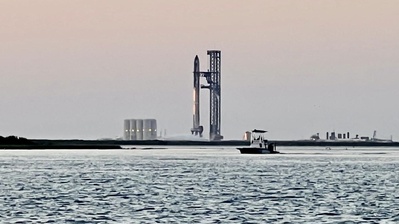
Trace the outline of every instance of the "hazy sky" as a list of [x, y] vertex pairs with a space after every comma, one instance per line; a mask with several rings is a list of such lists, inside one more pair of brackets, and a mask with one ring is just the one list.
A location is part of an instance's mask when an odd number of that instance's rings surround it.
[[[124, 118], [156, 118], [160, 129], [166, 129], [168, 135], [188, 134], [192, 124], [192, 73], [194, 56], [199, 54], [202, 70], [207, 70], [207, 49], [220, 49], [222, 54], [222, 133], [226, 139], [239, 139], [247, 129], [262, 128], [270, 131], [268, 137], [275, 139], [293, 139], [306, 138], [319, 131], [324, 139], [326, 130], [371, 136], [373, 131], [377, 129], [379, 137], [399, 139], [399, 24], [399, 1], [364, 1], [328, 1], [204, 0], [200, 1], [172, 0], [165, 1], [101, 0], [0, 0], [0, 136], [16, 135], [31, 138], [78, 138], [89, 139], [122, 136]], [[202, 90], [202, 123], [208, 136], [208, 104], [209, 92]]]

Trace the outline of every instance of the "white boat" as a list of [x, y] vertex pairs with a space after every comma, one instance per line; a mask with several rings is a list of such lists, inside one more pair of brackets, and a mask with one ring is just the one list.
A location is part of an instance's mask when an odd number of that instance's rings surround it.
[[276, 147], [275, 143], [270, 143], [266, 138], [265, 140], [264, 134], [268, 131], [256, 129], [252, 130], [251, 135], [250, 146], [248, 147], [241, 147], [236, 149], [240, 150], [241, 154], [275, 154], [280, 152], [276, 151]]

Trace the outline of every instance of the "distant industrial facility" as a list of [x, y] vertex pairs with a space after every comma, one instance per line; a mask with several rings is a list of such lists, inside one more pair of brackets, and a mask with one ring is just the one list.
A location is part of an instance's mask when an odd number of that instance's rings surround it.
[[[354, 138], [350, 138], [350, 134], [349, 132], [343, 133], [337, 133], [334, 131], [330, 133], [328, 132], [326, 132], [326, 139], [324, 140], [356, 140], [370, 141], [389, 142], [393, 142], [392, 135], [390, 139], [385, 139], [377, 138], [377, 132], [376, 129], [373, 133], [373, 137], [363, 136], [359, 136], [357, 133]], [[321, 140], [319, 133], [315, 134], [310, 137], [312, 140]]]
[[153, 140], [157, 138], [157, 123], [156, 119], [125, 119], [124, 122], [124, 132], [123, 139], [126, 140]]

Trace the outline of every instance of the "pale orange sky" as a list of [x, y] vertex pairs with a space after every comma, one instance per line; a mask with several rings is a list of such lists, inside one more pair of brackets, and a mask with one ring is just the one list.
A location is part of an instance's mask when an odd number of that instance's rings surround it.
[[[222, 49], [222, 133], [229, 139], [240, 138], [243, 132], [254, 127], [269, 129], [271, 138], [306, 138], [315, 133], [335, 130], [370, 135], [375, 128], [383, 137], [396, 136], [399, 140], [399, 106], [395, 101], [398, 95], [399, 27], [399, 1], [221, 1], [144, 1], [2, 0], [0, 4], [0, 91], [2, 108], [0, 112], [0, 135], [16, 135], [34, 138], [93, 138], [122, 136], [122, 121], [126, 118], [152, 117], [157, 119], [161, 129], [167, 129], [170, 135], [188, 133], [191, 126], [192, 63], [195, 55], [199, 54], [202, 70], [207, 66], [206, 49]], [[202, 92], [202, 122], [208, 132], [208, 93]], [[257, 111], [251, 116], [248, 109]]]

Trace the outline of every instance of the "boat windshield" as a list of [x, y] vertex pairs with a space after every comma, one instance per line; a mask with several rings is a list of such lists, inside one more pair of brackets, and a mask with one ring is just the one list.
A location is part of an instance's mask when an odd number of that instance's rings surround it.
[[255, 140], [263, 140], [263, 138], [264, 138], [262, 134], [255, 133], [252, 135], [252, 139]]

